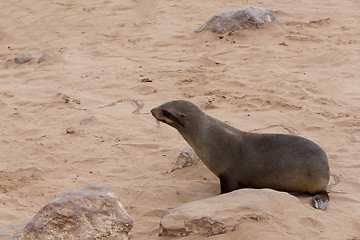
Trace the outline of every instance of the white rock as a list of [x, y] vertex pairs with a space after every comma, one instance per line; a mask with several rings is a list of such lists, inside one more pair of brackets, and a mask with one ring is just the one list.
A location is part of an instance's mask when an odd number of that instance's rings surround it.
[[188, 145], [185, 147], [184, 147], [179, 155], [177, 160], [172, 169], [171, 172], [175, 171], [175, 170], [194, 165], [196, 161], [200, 161], [200, 159], [192, 148]]
[[273, 22], [278, 22], [278, 21], [273, 11], [270, 9], [258, 7], [246, 7], [241, 9], [233, 10], [225, 12], [215, 15], [211, 18], [203, 25], [194, 32], [200, 32], [204, 30], [209, 30], [216, 33], [225, 33], [239, 30], [244, 29], [253, 29], [264, 28], [268, 23]]
[[269, 189], [241, 189], [229, 193], [220, 195], [215, 197], [193, 202], [182, 204], [165, 213], [160, 222], [159, 236], [182, 236], [195, 235], [210, 236], [236, 230], [239, 225], [245, 221], [266, 221], [275, 218], [276, 213], [284, 209], [289, 205], [302, 207], [299, 199], [285, 192], [280, 192]]

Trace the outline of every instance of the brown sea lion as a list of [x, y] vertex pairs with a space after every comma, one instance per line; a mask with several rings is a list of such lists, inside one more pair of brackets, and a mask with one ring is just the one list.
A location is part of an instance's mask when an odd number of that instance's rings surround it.
[[176, 128], [197, 154], [204, 163], [220, 180], [222, 194], [241, 188], [270, 188], [281, 191], [294, 192], [306, 192], [314, 195], [313, 200], [316, 208], [324, 210], [329, 199], [326, 189], [329, 181], [330, 172], [326, 153], [315, 143], [302, 137], [283, 134], [262, 134], [243, 132], [217, 119], [206, 114], [195, 105], [190, 102], [182, 100], [178, 100], [165, 103], [158, 107], [151, 110], [152, 115], [158, 120]]

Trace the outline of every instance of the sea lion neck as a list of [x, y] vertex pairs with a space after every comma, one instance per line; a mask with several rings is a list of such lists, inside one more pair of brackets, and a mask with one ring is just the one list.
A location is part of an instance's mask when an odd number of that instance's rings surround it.
[[179, 132], [190, 145], [194, 148], [193, 144], [194, 145], [198, 145], [197, 143], [201, 141], [202, 140], [201, 138], [202, 134], [209, 125], [209, 118], [210, 116], [206, 114], [199, 109], [199, 112], [196, 113], [196, 117], [192, 116], [189, 116], [183, 128], [179, 128], [177, 129]]
[[221, 147], [223, 144], [218, 138], [219, 135], [228, 135], [228, 138], [231, 139], [235, 137], [241, 140], [243, 132], [205, 113], [201, 111], [197, 114], [196, 120], [191, 121], [190, 124], [191, 128], [186, 128], [186, 124], [184, 129], [178, 131], [195, 151], [200, 157], [204, 162], [207, 158], [203, 152], [205, 152], [204, 148], [207, 148], [207, 146], [211, 146], [215, 148]]

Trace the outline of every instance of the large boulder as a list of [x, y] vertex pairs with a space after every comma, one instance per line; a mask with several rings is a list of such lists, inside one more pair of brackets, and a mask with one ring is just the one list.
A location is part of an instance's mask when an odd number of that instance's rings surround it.
[[193, 235], [210, 236], [236, 230], [239, 225], [246, 221], [267, 221], [274, 218], [278, 213], [288, 206], [302, 208], [300, 200], [293, 196], [285, 192], [280, 192], [269, 189], [241, 189], [229, 193], [206, 199], [188, 203], [182, 204], [167, 212], [163, 216], [160, 223], [159, 236], [171, 236], [175, 237]]
[[270, 9], [258, 7], [246, 7], [240, 9], [228, 11], [215, 15], [211, 18], [203, 25], [194, 32], [200, 32], [204, 30], [209, 30], [213, 32], [222, 34], [243, 29], [252, 29], [264, 28], [268, 23], [273, 22], [279, 22], [275, 15], [273, 11]]
[[102, 239], [121, 239], [126, 240], [130, 238], [130, 231], [133, 225], [133, 221], [127, 213], [122, 203], [110, 187], [97, 184], [93, 184], [83, 189], [69, 192], [65, 192], [42, 208], [26, 226], [23, 231], [21, 239], [26, 240], [44, 239], [51, 240], [55, 240]]

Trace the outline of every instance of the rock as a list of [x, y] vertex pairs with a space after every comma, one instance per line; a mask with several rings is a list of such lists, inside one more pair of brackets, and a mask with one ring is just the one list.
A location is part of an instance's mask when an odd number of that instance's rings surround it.
[[6, 66], [8, 66], [14, 63], [14, 59], [9, 59], [4, 62], [1, 62], [0, 64], [2, 64]]
[[161, 217], [159, 232], [159, 236], [182, 236], [195, 235], [210, 236], [236, 230], [238, 226], [246, 221], [268, 221], [274, 218], [277, 212], [281, 211], [288, 206], [301, 206], [300, 200], [293, 196], [285, 192], [280, 192], [269, 189], [241, 189], [229, 193], [220, 195], [215, 197], [193, 202], [182, 204], [167, 212]]
[[70, 128], [69, 126], [66, 130], [66, 134], [75, 134], [76, 133], [76, 129], [72, 126]]
[[21, 233], [28, 222], [24, 222], [20, 224], [14, 224], [6, 226], [7, 227], [0, 228], [0, 240], [10, 240], [8, 239], [14, 240], [21, 239]]
[[273, 11], [269, 9], [258, 7], [245, 7], [245, 8], [234, 10], [229, 11], [215, 15], [211, 18], [203, 25], [194, 32], [200, 32], [204, 30], [209, 30], [216, 33], [225, 33], [239, 30], [244, 29], [250, 29], [252, 30], [260, 28], [264, 28], [268, 23], [273, 22], [277, 23], [278, 21]]
[[35, 57], [32, 54], [28, 53], [24, 53], [24, 54], [19, 55], [14, 58], [15, 62], [19, 64], [22, 64], [30, 61]]
[[185, 167], [192, 166], [196, 161], [200, 161], [200, 159], [194, 151], [188, 144], [185, 148], [183, 148], [178, 158], [171, 171], [172, 172], [178, 169], [184, 168]]
[[75, 191], [65, 192], [42, 208], [26, 226], [23, 231], [21, 239], [25, 240], [42, 239], [46, 239], [50, 240], [55, 239], [73, 240], [82, 239], [130, 239], [130, 231], [133, 225], [133, 221], [127, 213], [119, 199], [110, 187], [97, 184], [92, 184], [86, 188]]
[[78, 98], [79, 94], [79, 93], [71, 89], [65, 89], [67, 90], [63, 90], [59, 91], [56, 95], [58, 99], [59, 98], [63, 101], [68, 104], [68, 103], [71, 104], [75, 103], [75, 104], [79, 105], [81, 104], [81, 100]]
[[63, 60], [62, 57], [62, 55], [58, 53], [54, 52], [46, 52], [44, 53], [43, 53], [41, 57], [38, 59], [37, 63], [41, 63], [45, 61], [52, 60]]

